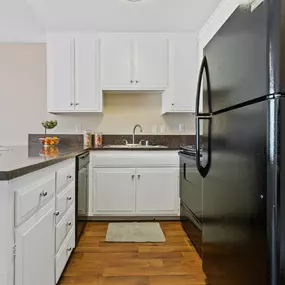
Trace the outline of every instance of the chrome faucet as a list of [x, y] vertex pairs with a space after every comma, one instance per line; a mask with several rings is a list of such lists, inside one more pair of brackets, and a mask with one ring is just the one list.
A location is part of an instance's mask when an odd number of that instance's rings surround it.
[[140, 132], [143, 132], [143, 129], [141, 125], [138, 124], [134, 126], [133, 131], [133, 144], [135, 144], [135, 136], [136, 128], [139, 127], [140, 128]]

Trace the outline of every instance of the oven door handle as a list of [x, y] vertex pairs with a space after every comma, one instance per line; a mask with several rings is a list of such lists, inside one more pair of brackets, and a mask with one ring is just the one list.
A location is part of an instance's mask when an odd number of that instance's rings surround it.
[[185, 162], [183, 166], [184, 170], [184, 172], [183, 170], [184, 174], [183, 177], [184, 175], [184, 180], [186, 180], [186, 181], [194, 186], [195, 186], [187, 177], [186, 172], [186, 168], [187, 166]]

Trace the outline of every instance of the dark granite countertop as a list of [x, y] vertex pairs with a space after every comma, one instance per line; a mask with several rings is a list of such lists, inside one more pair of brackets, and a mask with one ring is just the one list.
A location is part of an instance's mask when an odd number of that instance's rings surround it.
[[65, 147], [59, 148], [50, 153], [45, 155], [40, 147], [16, 146], [10, 147], [0, 147], [0, 181], [10, 180], [27, 174], [52, 165], [70, 158], [72, 158], [82, 153], [87, 150], [82, 147]]
[[96, 147], [88, 148], [81, 146], [60, 146], [52, 151], [44, 153], [44, 148], [38, 145], [31, 145], [29, 146], [20, 146], [4, 147], [0, 147], [0, 181], [4, 181], [11, 180], [16, 178], [63, 161], [67, 159], [72, 158], [86, 151], [154, 151], [160, 151], [179, 150], [176, 148], [113, 148]]

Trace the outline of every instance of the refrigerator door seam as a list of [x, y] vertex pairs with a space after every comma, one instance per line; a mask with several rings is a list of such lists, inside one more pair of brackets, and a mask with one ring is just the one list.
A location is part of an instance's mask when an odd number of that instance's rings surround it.
[[217, 115], [230, 111], [234, 110], [248, 106], [265, 101], [270, 99], [274, 99], [275, 98], [271, 96], [273, 95], [264, 95], [264, 96], [256, 98], [255, 98], [251, 100], [234, 105], [231, 106], [223, 109], [218, 110], [213, 112], [212, 115]]

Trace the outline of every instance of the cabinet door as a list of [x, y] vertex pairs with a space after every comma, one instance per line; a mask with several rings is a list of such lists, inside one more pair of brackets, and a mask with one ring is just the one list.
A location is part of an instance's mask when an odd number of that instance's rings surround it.
[[54, 284], [55, 278], [55, 221], [54, 217], [55, 207], [55, 200], [53, 199], [50, 203], [40, 210], [26, 222], [21, 226], [15, 230], [16, 253], [15, 266], [15, 285], [49, 285]]
[[95, 191], [94, 200], [95, 198], [94, 204], [97, 212], [115, 213], [116, 212], [133, 212], [134, 208], [135, 180], [135, 169], [119, 169], [114, 168], [102, 169], [99, 168], [94, 170], [94, 193]]
[[67, 36], [59, 35], [48, 36], [47, 45], [47, 94], [48, 112], [66, 112], [74, 110], [74, 43], [74, 39]]
[[138, 87], [137, 89], [161, 90], [165, 90], [168, 85], [168, 59], [169, 55], [168, 50], [168, 45], [169, 43], [167, 38], [163, 36], [157, 35], [153, 35], [149, 36], [136, 36], [134, 39], [134, 75], [135, 81]]
[[136, 196], [136, 212], [142, 212], [157, 213], [178, 212], [178, 174], [177, 169], [159, 168], [155, 168], [151, 169], [137, 169], [136, 174], [137, 179]]
[[75, 110], [85, 112], [102, 112], [102, 92], [100, 88], [100, 74], [99, 76], [100, 69], [100, 65], [99, 61], [100, 49], [99, 40], [94, 39], [92, 36], [81, 36], [76, 38], [75, 47]]
[[198, 51], [198, 38], [196, 34], [188, 33], [184, 34], [173, 35], [171, 38], [169, 53], [170, 51], [170, 60], [169, 87], [162, 97], [163, 103], [163, 113], [170, 112], [195, 112], [196, 94], [199, 68]]
[[121, 90], [125, 88], [127, 89], [133, 86], [133, 78], [132, 74], [133, 68], [132, 51], [133, 51], [131, 38], [129, 36], [121, 35], [111, 35], [103, 38], [101, 44], [101, 64], [102, 86], [103, 90]]

